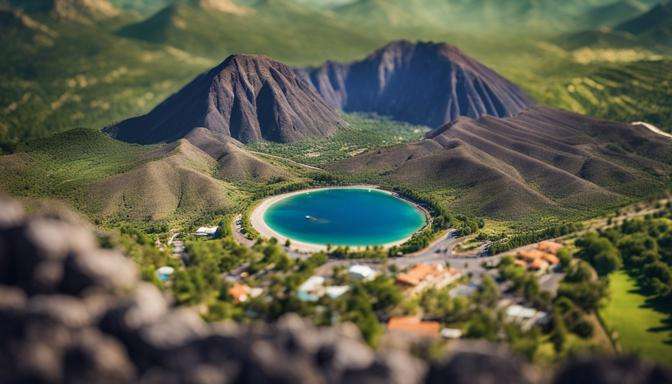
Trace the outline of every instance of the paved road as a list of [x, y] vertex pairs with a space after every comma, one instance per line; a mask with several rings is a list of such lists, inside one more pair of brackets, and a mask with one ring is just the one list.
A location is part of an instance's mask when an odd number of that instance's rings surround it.
[[179, 239], [180, 233], [178, 232], [171, 236], [171, 238], [167, 241], [168, 246], [172, 246], [173, 257], [178, 258], [184, 263], [187, 264], [189, 259], [183, 241]]
[[663, 131], [659, 128], [654, 125], [644, 122], [635, 122], [631, 124], [637, 126], [642, 126], [657, 134], [661, 135], [668, 138], [672, 139], [672, 134]]

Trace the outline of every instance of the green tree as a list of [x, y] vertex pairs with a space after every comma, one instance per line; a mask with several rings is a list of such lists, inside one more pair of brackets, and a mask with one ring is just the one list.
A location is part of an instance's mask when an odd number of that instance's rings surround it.
[[669, 294], [672, 290], [672, 273], [669, 266], [662, 262], [658, 261], [649, 264], [644, 267], [643, 274], [644, 280], [643, 284], [645, 289], [649, 292], [657, 296], [663, 297]]
[[580, 249], [577, 254], [578, 257], [590, 263], [595, 269], [599, 276], [605, 276], [621, 267], [622, 263], [618, 249], [606, 238], [594, 234], [590, 234], [576, 241], [576, 244]]

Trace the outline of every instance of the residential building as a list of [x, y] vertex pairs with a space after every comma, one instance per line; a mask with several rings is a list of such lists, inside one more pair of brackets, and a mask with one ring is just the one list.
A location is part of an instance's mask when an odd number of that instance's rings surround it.
[[563, 244], [552, 241], [543, 241], [538, 244], [537, 248], [542, 251], [553, 255], [557, 255], [558, 251], [565, 246]]
[[548, 314], [545, 312], [537, 310], [533, 308], [526, 307], [519, 305], [512, 305], [507, 307], [505, 311], [506, 318], [510, 321], [520, 324], [523, 330], [530, 330], [534, 325], [546, 323], [549, 319]]
[[453, 268], [446, 267], [441, 264], [418, 264], [406, 272], [397, 275], [397, 284], [406, 289], [412, 294], [417, 293], [429, 288], [442, 288], [457, 280], [461, 277], [461, 273]]
[[325, 278], [321, 276], [312, 276], [302, 284], [298, 289], [297, 295], [300, 300], [310, 302], [315, 302], [325, 295], [332, 299], [336, 299], [349, 291], [350, 287], [346, 286], [325, 286]]
[[361, 280], [372, 280], [377, 274], [376, 270], [367, 265], [356, 264], [349, 267], [348, 271], [349, 275], [352, 279]]
[[423, 321], [416, 317], [393, 317], [388, 321], [387, 328], [388, 332], [408, 336], [427, 338], [434, 338], [440, 336], [441, 325], [437, 322], [431, 321]]
[[218, 229], [217, 225], [213, 227], [199, 227], [195, 233], [196, 236], [206, 237], [209, 236], [211, 237], [216, 235], [218, 230]]
[[550, 242], [542, 242], [535, 248], [524, 249], [518, 252], [516, 256], [517, 260], [516, 259], [515, 264], [533, 271], [545, 272], [550, 268], [559, 264], [559, 259], [555, 254], [562, 246], [561, 244]]
[[254, 298], [259, 296], [263, 293], [263, 289], [259, 288], [252, 288], [244, 284], [239, 283], [235, 283], [229, 288], [228, 293], [236, 302], [241, 303], [246, 301], [251, 298]]

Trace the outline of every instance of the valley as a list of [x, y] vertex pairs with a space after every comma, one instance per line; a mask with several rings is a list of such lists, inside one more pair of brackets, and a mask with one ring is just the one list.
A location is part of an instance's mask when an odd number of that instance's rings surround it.
[[[609, 359], [625, 351], [669, 367], [669, 305], [672, 294], [672, 82], [671, 3], [667, 0], [514, 1], [242, 0], [66, 0], [30, 1], [0, 0], [0, 42], [6, 50], [0, 58], [0, 204], [7, 194], [30, 213], [54, 218], [81, 216], [95, 230], [97, 245], [122, 251], [138, 269], [138, 276], [171, 299], [173, 305], [207, 322], [231, 321], [237, 324], [278, 323], [293, 313], [320, 327], [350, 327], [368, 346], [383, 351], [400, 349], [427, 363], [464, 341], [502, 344], [534, 367], [559, 367], [573, 357], [591, 354]], [[37, 269], [26, 272], [39, 281], [29, 288], [61, 277]], [[68, 205], [76, 214], [53, 213]], [[149, 363], [136, 363], [140, 377]]]

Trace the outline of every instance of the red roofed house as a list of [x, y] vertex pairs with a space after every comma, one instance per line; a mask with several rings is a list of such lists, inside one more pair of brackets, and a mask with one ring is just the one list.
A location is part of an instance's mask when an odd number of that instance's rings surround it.
[[251, 288], [245, 284], [236, 283], [231, 287], [229, 288], [228, 293], [236, 302], [241, 303], [246, 301], [250, 298], [254, 298], [260, 295], [262, 292], [261, 288]]
[[551, 241], [543, 241], [539, 243], [537, 248], [542, 251], [549, 253], [553, 255], [557, 255], [558, 251], [562, 248], [563, 248], [563, 244]]
[[442, 288], [460, 278], [461, 273], [455, 269], [451, 268], [447, 268], [441, 264], [418, 264], [406, 272], [398, 274], [396, 279], [397, 284], [407, 289], [412, 293], [417, 293], [429, 288]]
[[438, 322], [430, 321], [423, 321], [415, 317], [393, 317], [388, 321], [387, 328], [388, 332], [393, 333], [400, 333], [417, 337], [439, 337], [440, 335], [441, 326]]

